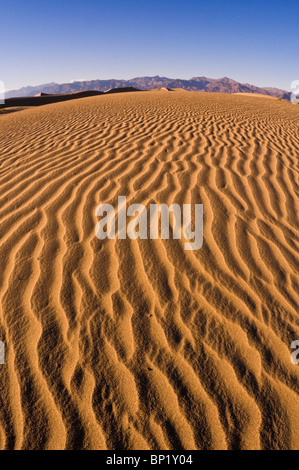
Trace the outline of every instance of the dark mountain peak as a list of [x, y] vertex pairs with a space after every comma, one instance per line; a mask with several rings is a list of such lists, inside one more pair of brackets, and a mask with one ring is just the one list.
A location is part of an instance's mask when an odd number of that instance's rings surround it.
[[248, 84], [242, 84], [228, 77], [213, 79], [205, 77], [193, 77], [189, 80], [183, 79], [173, 79], [157, 75], [150, 77], [151, 76], [136, 77], [129, 80], [118, 79], [79, 81], [68, 83], [58, 84], [54, 82], [34, 87], [25, 87], [19, 90], [12, 90], [6, 94], [6, 98], [19, 97], [27, 97], [34, 96], [38, 94], [67, 94], [76, 92], [93, 91], [98, 91], [105, 92], [112, 89], [125, 88], [133, 88], [141, 90], [146, 90], [158, 88], [181, 88], [188, 91], [213, 92], [224, 93], [254, 93], [268, 95], [284, 99], [290, 99], [291, 93], [274, 88], [268, 87], [262, 88]]

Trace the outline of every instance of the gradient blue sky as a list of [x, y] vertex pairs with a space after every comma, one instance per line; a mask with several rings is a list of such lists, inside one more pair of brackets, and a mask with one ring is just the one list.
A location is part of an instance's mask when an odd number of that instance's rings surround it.
[[83, 79], [129, 78], [147, 75], [159, 75], [174, 78], [190, 78], [194, 76], [206, 76], [212, 78], [228, 77], [260, 86], [275, 86], [289, 90], [291, 81], [299, 79], [298, 47], [299, 43], [299, 10], [298, 0], [245, 1], [189, 0], [180, 1], [156, 0], [141, 1], [129, 0], [98, 1], [94, 0], [54, 0], [50, 1], [34, 0], [3, 0], [1, 4], [1, 19], [0, 38], [2, 46], [0, 68], [0, 79], [4, 82], [6, 89], [11, 89], [55, 81], [59, 83]]

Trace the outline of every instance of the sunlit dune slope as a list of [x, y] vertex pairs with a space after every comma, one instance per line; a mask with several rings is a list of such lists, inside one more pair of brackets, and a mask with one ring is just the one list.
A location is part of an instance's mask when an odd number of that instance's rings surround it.
[[[47, 105], [0, 116], [0, 339], [5, 343], [6, 363], [0, 366], [0, 449], [299, 449], [299, 365], [292, 364], [290, 344], [299, 338], [298, 277], [298, 254], [299, 242], [298, 203], [299, 107], [286, 102], [242, 96], [183, 92], [154, 92], [112, 94]], [[126, 195], [128, 203], [204, 204], [204, 245], [199, 251], [185, 251], [182, 240], [100, 240], [95, 237], [96, 207], [102, 202], [116, 206], [119, 195]]]

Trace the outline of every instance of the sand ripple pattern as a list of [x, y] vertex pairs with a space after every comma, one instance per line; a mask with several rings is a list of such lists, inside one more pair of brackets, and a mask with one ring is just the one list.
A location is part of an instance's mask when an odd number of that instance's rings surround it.
[[[299, 337], [298, 292], [298, 253], [299, 243], [298, 202], [299, 110], [291, 104], [263, 98], [180, 92], [156, 91], [89, 98], [32, 109], [0, 117], [0, 339], [6, 343], [6, 364], [0, 367], [0, 449], [299, 449], [299, 367], [290, 362], [290, 343]], [[94, 231], [96, 205], [106, 202], [116, 205], [118, 195], [126, 195], [129, 203], [204, 203], [204, 246], [200, 251], [186, 252], [181, 240], [96, 240]]]

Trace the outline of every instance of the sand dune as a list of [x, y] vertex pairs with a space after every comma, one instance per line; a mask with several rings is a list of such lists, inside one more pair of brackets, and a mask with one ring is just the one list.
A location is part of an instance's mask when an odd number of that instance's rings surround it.
[[119, 88], [111, 89], [105, 92], [97, 91], [96, 90], [90, 91], [82, 91], [70, 93], [60, 94], [52, 94], [40, 93], [33, 97], [20, 97], [10, 98], [5, 101], [5, 108], [9, 108], [39, 106], [78, 99], [100, 95], [117, 93], [134, 92], [140, 91], [133, 87], [125, 87]]
[[[240, 96], [178, 92], [170, 93], [142, 92], [85, 98], [0, 116], [1, 153], [0, 158], [0, 338], [6, 345], [6, 364], [0, 366], [0, 449], [299, 449], [299, 367], [290, 362], [290, 344], [299, 337], [298, 294], [298, 254], [299, 242], [298, 203], [299, 107], [283, 102]], [[204, 245], [200, 251], [184, 252], [182, 240], [98, 240], [95, 236], [95, 207], [104, 201], [116, 205], [118, 195], [126, 195], [129, 203], [204, 203]]]
[[33, 97], [20, 97], [10, 98], [5, 101], [5, 108], [18, 107], [25, 107], [38, 106], [60, 102], [63, 102], [76, 99], [80, 99], [86, 97], [97, 96], [105, 93], [98, 91], [84, 91], [82, 92], [77, 92], [65, 94], [52, 94], [40, 93]]
[[242, 93], [238, 92], [240, 93], [234, 93], [234, 95], [243, 96], [254, 97], [261, 98], [265, 98], [274, 100], [276, 99], [280, 99], [282, 98], [273, 97], [275, 96], [270, 96], [265, 94], [265, 95], [254, 93]]

